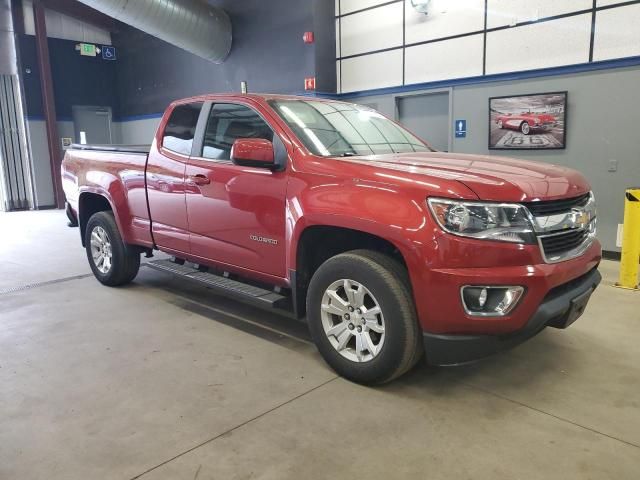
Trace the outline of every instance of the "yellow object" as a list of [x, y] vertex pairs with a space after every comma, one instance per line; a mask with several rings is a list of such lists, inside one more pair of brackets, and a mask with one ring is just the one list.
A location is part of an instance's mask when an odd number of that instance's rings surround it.
[[623, 228], [623, 237], [619, 281], [616, 286], [629, 289], [638, 290], [638, 276], [640, 253], [640, 187], [626, 189], [625, 196], [624, 223]]

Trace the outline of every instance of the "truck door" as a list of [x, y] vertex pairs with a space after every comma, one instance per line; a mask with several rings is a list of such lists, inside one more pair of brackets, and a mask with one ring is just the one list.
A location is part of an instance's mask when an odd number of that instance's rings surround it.
[[238, 103], [215, 103], [211, 107], [204, 132], [201, 152], [195, 152], [188, 162], [186, 174], [186, 202], [190, 233], [191, 254], [217, 263], [281, 278], [286, 278], [285, 253], [285, 202], [287, 177], [285, 171], [276, 172], [269, 169], [234, 165], [230, 159], [231, 146], [237, 138], [259, 138], [281, 142], [267, 122], [251, 107]]
[[176, 105], [171, 112], [163, 131], [156, 136], [156, 148], [152, 148], [149, 155], [146, 172], [147, 190], [152, 229], [155, 242], [159, 247], [176, 252], [189, 252], [189, 233], [185, 200], [185, 170], [192, 148], [196, 126], [203, 102]]

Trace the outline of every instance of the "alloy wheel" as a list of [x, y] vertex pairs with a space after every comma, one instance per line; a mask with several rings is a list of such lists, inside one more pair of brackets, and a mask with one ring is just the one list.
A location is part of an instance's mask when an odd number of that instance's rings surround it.
[[95, 267], [103, 274], [107, 274], [111, 268], [112, 264], [112, 246], [107, 232], [100, 226], [96, 226], [92, 231], [90, 240], [92, 257]]
[[347, 359], [358, 363], [371, 361], [379, 354], [383, 346], [385, 338], [385, 323], [383, 314], [379, 303], [372, 293], [362, 284], [356, 281], [348, 279], [341, 279], [334, 282], [326, 289], [321, 302], [321, 318], [324, 331], [330, 343], [339, 354]]

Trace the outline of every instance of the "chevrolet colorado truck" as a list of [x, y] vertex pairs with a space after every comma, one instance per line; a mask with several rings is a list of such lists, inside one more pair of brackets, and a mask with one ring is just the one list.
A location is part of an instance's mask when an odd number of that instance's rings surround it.
[[70, 223], [78, 225], [91, 269], [100, 282], [112, 287], [132, 281], [139, 270], [141, 253], [151, 257], [155, 249], [169, 254], [171, 259], [149, 261], [147, 265], [255, 304], [288, 310], [307, 323], [321, 356], [342, 376], [364, 384], [386, 383], [404, 373], [424, 357], [432, 365], [454, 365], [473, 361], [521, 343], [547, 327], [565, 328], [579, 317], [600, 280], [601, 247], [596, 237], [596, 208], [589, 184], [579, 172], [554, 165], [496, 157], [438, 152], [398, 124], [369, 108], [331, 100], [275, 95], [231, 94], [198, 96], [174, 102], [166, 110], [151, 146], [74, 146], [67, 151], [61, 169]]

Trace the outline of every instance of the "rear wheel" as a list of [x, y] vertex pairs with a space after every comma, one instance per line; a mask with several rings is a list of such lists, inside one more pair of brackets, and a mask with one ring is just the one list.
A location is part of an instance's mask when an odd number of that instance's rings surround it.
[[358, 250], [335, 256], [321, 265], [312, 278], [307, 295], [307, 312], [311, 334], [320, 352], [329, 365], [341, 375], [355, 382], [366, 384], [384, 383], [390, 381], [406, 372], [418, 361], [422, 353], [422, 344], [406, 270], [394, 259], [374, 251]]
[[103, 284], [109, 286], [117, 286], [126, 284], [132, 281], [138, 273], [140, 262], [140, 253], [136, 248], [124, 243], [118, 229], [112, 212], [106, 211], [94, 214], [88, 221], [85, 235], [85, 243], [88, 260], [95, 277]]
[[520, 131], [525, 135], [529, 135], [529, 134], [531, 130], [529, 123], [525, 122], [523, 122], [520, 126]]

